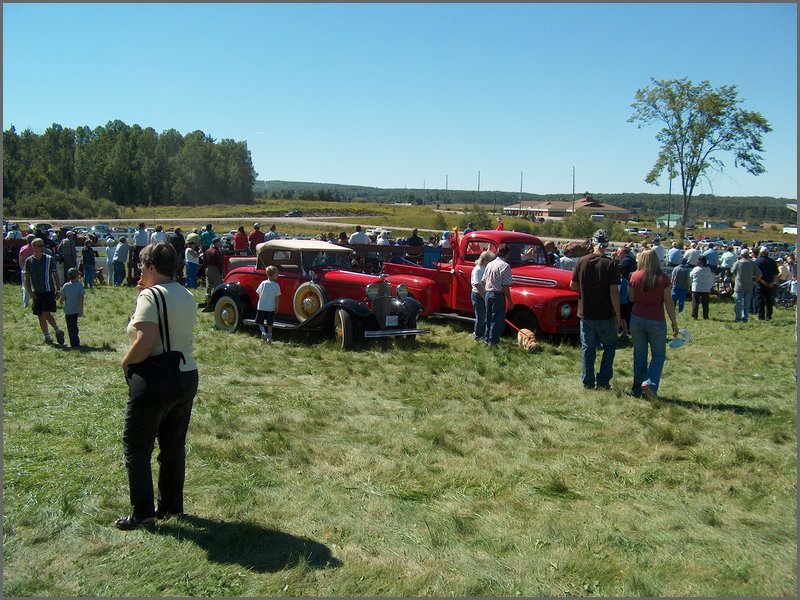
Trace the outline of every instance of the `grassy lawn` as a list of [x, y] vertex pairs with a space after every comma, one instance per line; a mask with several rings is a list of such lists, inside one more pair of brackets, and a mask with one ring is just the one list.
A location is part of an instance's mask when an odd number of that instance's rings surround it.
[[35, 317], [20, 306], [20, 286], [4, 284], [3, 593], [8, 596], [790, 596], [797, 593], [796, 483], [797, 479], [796, 312], [777, 308], [772, 322], [733, 323], [732, 302], [712, 302], [710, 321], [691, 321], [687, 310], [678, 318], [695, 336], [691, 343], [669, 352], [658, 403], [627, 396], [632, 374], [632, 348], [618, 349], [612, 391], [585, 392], [580, 385], [580, 349], [576, 341], [545, 340], [540, 354], [525, 354], [507, 337], [496, 352], [471, 342], [468, 323], [425, 320], [432, 331], [413, 346], [369, 344], [347, 354], [335, 350], [333, 340], [295, 337], [277, 331], [275, 344], [265, 347], [251, 329], [231, 335], [215, 331], [211, 315], [199, 312], [195, 344], [201, 379], [189, 432], [185, 519], [165, 521], [152, 531], [118, 532], [111, 523], [128, 510], [127, 482], [122, 460], [121, 437], [126, 388], [118, 364], [127, 345], [125, 327], [134, 307], [134, 289], [105, 287], [87, 293], [86, 316], [80, 322], [84, 352], [43, 345]]

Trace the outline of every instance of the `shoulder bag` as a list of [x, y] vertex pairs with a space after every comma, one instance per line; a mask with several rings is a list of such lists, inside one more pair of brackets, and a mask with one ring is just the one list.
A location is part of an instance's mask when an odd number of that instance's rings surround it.
[[179, 351], [172, 351], [170, 344], [169, 326], [166, 301], [162, 291], [157, 286], [149, 288], [153, 295], [158, 314], [159, 335], [162, 343], [163, 354], [150, 356], [141, 362], [127, 365], [129, 378], [138, 375], [148, 382], [157, 383], [165, 383], [176, 382], [180, 373], [180, 362], [186, 363], [183, 353]]

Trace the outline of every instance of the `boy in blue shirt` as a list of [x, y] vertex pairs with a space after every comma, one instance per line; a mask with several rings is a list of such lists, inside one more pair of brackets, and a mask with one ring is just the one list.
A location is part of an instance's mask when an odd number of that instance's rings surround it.
[[[257, 307], [256, 322], [261, 330], [262, 340], [268, 343], [272, 343], [272, 333], [275, 313], [277, 308], [278, 297], [281, 295], [280, 285], [276, 282], [278, 270], [274, 265], [269, 265], [266, 270], [266, 274], [268, 278], [260, 283], [257, 289], [259, 299]], [[266, 332], [264, 326], [265, 320], [267, 327]]]
[[84, 289], [80, 281], [80, 274], [78, 268], [70, 268], [67, 273], [69, 280], [62, 288], [60, 296], [62, 304], [64, 308], [65, 317], [70, 344], [71, 348], [80, 348], [80, 344], [78, 322], [78, 318], [83, 316], [84, 302]]

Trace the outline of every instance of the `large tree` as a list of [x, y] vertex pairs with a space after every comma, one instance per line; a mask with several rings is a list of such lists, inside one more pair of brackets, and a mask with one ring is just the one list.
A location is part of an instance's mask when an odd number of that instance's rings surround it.
[[658, 185], [658, 179], [665, 170], [670, 178], [679, 177], [683, 196], [682, 222], [679, 228], [681, 238], [683, 238], [691, 201], [697, 181], [709, 170], [723, 171], [725, 166], [720, 157], [724, 153], [733, 154], [735, 166], [744, 168], [754, 176], [765, 172], [762, 162], [762, 135], [772, 130], [767, 121], [760, 113], [741, 109], [736, 86], [732, 85], [714, 89], [707, 80], [695, 85], [686, 78], [678, 80], [650, 80], [653, 85], [637, 90], [633, 105], [634, 113], [627, 121], [638, 123], [639, 128], [655, 123], [664, 124], [656, 137], [661, 146], [656, 162], [645, 178], [646, 183]]

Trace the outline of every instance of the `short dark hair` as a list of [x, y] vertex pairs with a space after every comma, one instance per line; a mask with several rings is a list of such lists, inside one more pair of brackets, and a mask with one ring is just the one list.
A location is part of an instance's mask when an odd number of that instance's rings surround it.
[[509, 254], [511, 249], [509, 245], [505, 243], [502, 243], [498, 248], [497, 254], [499, 257], [506, 258]]
[[139, 259], [143, 267], [153, 265], [159, 273], [174, 278], [178, 264], [178, 257], [174, 247], [170, 244], [162, 242], [148, 244], [140, 252]]
[[703, 256], [699, 256], [697, 260], [698, 264], [703, 264], [701, 265], [706, 266], [708, 262], [708, 261], [707, 257]]

